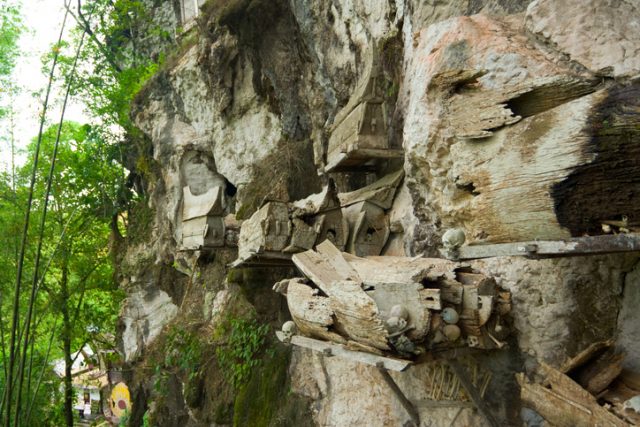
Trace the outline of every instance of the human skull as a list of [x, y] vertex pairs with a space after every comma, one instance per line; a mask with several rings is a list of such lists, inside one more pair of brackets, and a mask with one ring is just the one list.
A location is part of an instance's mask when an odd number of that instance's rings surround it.
[[455, 229], [449, 229], [444, 233], [442, 237], [442, 241], [444, 248], [448, 251], [455, 251], [461, 247], [464, 243], [466, 239], [463, 229], [453, 228]]
[[457, 325], [453, 324], [449, 324], [444, 326], [443, 330], [443, 334], [444, 334], [448, 341], [453, 342], [459, 339], [461, 335], [461, 331], [460, 329]]
[[386, 324], [388, 330], [392, 332], [395, 332], [400, 331], [406, 328], [407, 324], [407, 322], [404, 318], [396, 316], [392, 316], [387, 319]]
[[390, 319], [392, 317], [398, 317], [403, 319], [406, 320], [408, 319], [408, 311], [401, 305], [394, 305], [390, 310], [389, 315]]
[[623, 410], [631, 409], [632, 410], [637, 413], [640, 413], [640, 395], [637, 395], [633, 397], [624, 402], [623, 406]]
[[295, 334], [297, 330], [296, 324], [292, 321], [286, 321], [282, 326], [282, 332], [284, 337], [283, 341], [288, 343]]
[[456, 324], [459, 320], [459, 315], [456, 310], [450, 307], [447, 307], [442, 310], [442, 318], [446, 324]]
[[467, 338], [467, 342], [468, 346], [473, 348], [478, 347], [480, 343], [478, 337], [474, 336], [470, 336], [468, 337]]

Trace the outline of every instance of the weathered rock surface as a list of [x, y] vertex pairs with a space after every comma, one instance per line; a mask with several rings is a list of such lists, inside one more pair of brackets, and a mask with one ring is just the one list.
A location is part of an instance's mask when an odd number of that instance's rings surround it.
[[[297, 276], [289, 267], [229, 270], [227, 266], [237, 255], [234, 247], [206, 252], [181, 252], [183, 187], [198, 195], [218, 185], [226, 189], [225, 213], [245, 220], [268, 201], [291, 202], [319, 192], [328, 177], [318, 175], [315, 167], [323, 168], [331, 128], [339, 111], [347, 104], [363, 72], [365, 51], [373, 45], [379, 46], [386, 87], [384, 98], [390, 144], [404, 149], [404, 159], [373, 163], [366, 171], [332, 174], [341, 192], [354, 191], [402, 167], [405, 176], [388, 213], [390, 234], [382, 255], [405, 256], [437, 256], [445, 228], [464, 228], [468, 243], [488, 243], [601, 234], [601, 221], [626, 219], [629, 226], [640, 223], [638, 134], [640, 129], [639, 86], [630, 78], [640, 71], [638, 8], [632, 1], [586, 2], [519, 1], [505, 0], [445, 2], [344, 0], [314, 1], [232, 1], [226, 9], [213, 0], [192, 30], [192, 41], [183, 43], [137, 97], [131, 114], [152, 145], [142, 163], [154, 165], [146, 177], [150, 208], [154, 214], [143, 244], [128, 246], [126, 271], [120, 275], [128, 296], [122, 312], [122, 335], [127, 363], [143, 367], [145, 350], [174, 324], [197, 326], [203, 343], [220, 334], [230, 317], [254, 315], [276, 328], [289, 318], [284, 299], [269, 290], [275, 281]], [[513, 294], [512, 322], [517, 334], [505, 350], [477, 358], [478, 365], [492, 373], [487, 402], [498, 418], [509, 426], [540, 419], [520, 407], [514, 371], [534, 372], [539, 360], [557, 366], [592, 341], [619, 336], [619, 345], [633, 353], [640, 338], [635, 302], [638, 298], [637, 255], [609, 255], [567, 259], [496, 258], [469, 263]], [[295, 394], [311, 400], [307, 421], [320, 425], [410, 425], [411, 419], [376, 369], [294, 348], [287, 383]], [[232, 398], [217, 398], [228, 390], [211, 355], [205, 369], [217, 378], [207, 380], [200, 409], [188, 409], [181, 391], [170, 402], [159, 397], [142, 367], [136, 379], [141, 403], [153, 401], [158, 413], [179, 412], [185, 425], [231, 425], [234, 420]], [[393, 377], [418, 410], [425, 426], [482, 425], [483, 419], [471, 406], [442, 408], [420, 406], [428, 397], [433, 365], [425, 362]], [[174, 26], [166, 1], [156, 13], [158, 22]], [[187, 390], [187, 379], [175, 376], [172, 390]], [[177, 270], [175, 276], [147, 273], [164, 269]], [[637, 357], [628, 359], [628, 367], [638, 369]], [[330, 316], [312, 318], [330, 324]], [[302, 283], [296, 291], [309, 291]]]
[[590, 1], [573, 0], [558, 2], [550, 0], [536, 0], [529, 4], [526, 14], [526, 26], [532, 33], [542, 38], [554, 48], [567, 55], [572, 60], [578, 62], [599, 75], [615, 77], [632, 76], [640, 74], [640, 6], [632, 0]]
[[164, 326], [171, 322], [178, 312], [178, 308], [172, 301], [169, 295], [165, 292], [155, 288], [149, 289], [140, 289], [128, 294], [120, 316], [124, 329], [122, 333], [122, 338], [125, 361], [129, 362], [139, 356], [146, 346], [150, 344], [161, 332]]

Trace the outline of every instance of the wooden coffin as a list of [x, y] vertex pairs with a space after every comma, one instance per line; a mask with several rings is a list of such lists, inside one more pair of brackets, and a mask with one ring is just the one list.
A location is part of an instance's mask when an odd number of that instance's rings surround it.
[[389, 236], [389, 228], [388, 219], [383, 209], [372, 203], [367, 201], [363, 201], [354, 204], [343, 209], [343, 213], [349, 225], [350, 233], [348, 243], [346, 248], [348, 252], [358, 256], [375, 256], [380, 254]]
[[391, 158], [402, 157], [402, 150], [393, 149], [389, 146], [387, 130], [387, 118], [382, 94], [384, 89], [384, 82], [375, 46], [366, 52], [366, 59], [365, 70], [347, 105], [336, 115], [329, 140], [325, 172], [354, 169], [376, 158]]
[[[408, 358], [423, 351], [415, 345], [430, 349], [442, 350], [453, 347], [469, 346], [484, 349], [501, 348], [504, 344], [496, 339], [497, 317], [508, 313], [501, 300], [509, 301], [508, 296], [495, 295], [495, 281], [479, 273], [461, 272], [458, 264], [439, 259], [395, 257], [375, 257], [363, 258], [341, 252], [328, 241], [323, 241], [316, 249], [294, 254], [291, 260], [309, 280], [297, 278], [279, 282], [273, 289], [286, 295], [291, 316], [301, 335], [345, 345], [378, 355], [393, 354]], [[441, 316], [445, 308], [460, 313], [459, 320]], [[398, 315], [406, 321], [403, 326], [398, 326]], [[450, 334], [452, 328], [457, 330], [457, 337]]]
[[257, 260], [262, 259], [288, 259], [289, 255], [281, 253], [287, 246], [290, 239], [292, 230], [291, 223], [289, 219], [289, 212], [287, 204], [283, 202], [272, 201], [267, 203], [252, 215], [248, 220], [244, 221], [241, 227], [238, 242], [238, 259], [232, 264], [236, 266], [253, 259]]
[[[349, 230], [347, 223], [340, 208], [340, 203], [334, 184], [331, 179], [320, 193], [313, 194], [304, 199], [293, 202], [291, 209], [291, 216], [304, 222], [294, 221], [294, 229], [291, 244], [287, 251], [295, 252], [312, 248], [315, 243], [329, 240], [342, 251], [346, 246]], [[309, 245], [311, 238], [311, 230], [305, 226], [311, 227], [316, 235], [315, 240]]]
[[224, 194], [223, 187], [214, 187], [210, 189], [205, 193], [200, 195], [193, 195], [187, 185], [183, 189], [182, 234], [182, 249], [187, 250], [199, 250], [205, 248], [224, 246], [225, 240], [225, 229], [224, 220], [222, 216], [224, 211]]

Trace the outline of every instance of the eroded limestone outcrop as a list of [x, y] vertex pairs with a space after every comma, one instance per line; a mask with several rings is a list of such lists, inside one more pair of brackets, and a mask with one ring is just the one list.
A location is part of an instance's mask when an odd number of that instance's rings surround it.
[[[640, 220], [639, 136], [640, 123], [637, 40], [640, 12], [633, 2], [476, 1], [423, 3], [414, 1], [210, 1], [205, 3], [180, 48], [169, 47], [169, 60], [136, 97], [131, 116], [149, 140], [149, 151], [137, 164], [153, 164], [145, 176], [150, 223], [141, 237], [128, 243], [119, 277], [128, 296], [122, 313], [121, 338], [131, 374], [127, 379], [134, 394], [134, 420], [147, 411], [162, 425], [288, 425], [406, 425], [415, 422], [376, 368], [296, 347], [278, 347], [278, 356], [256, 370], [245, 388], [233, 390], [217, 360], [215, 350], [229, 345], [230, 319], [257, 319], [277, 330], [290, 315], [283, 297], [271, 291], [272, 284], [299, 276], [288, 259], [330, 238], [328, 224], [350, 217], [339, 240], [343, 250], [362, 256], [427, 257], [439, 257], [443, 232], [451, 227], [463, 230], [468, 245], [566, 238], [634, 230]], [[490, 258], [466, 263], [477, 273], [494, 278], [500, 291], [512, 294], [511, 331], [504, 348], [461, 360], [467, 370], [481, 373], [476, 382], [493, 417], [503, 425], [535, 425], [541, 418], [521, 406], [515, 372], [524, 372], [535, 382], [541, 361], [557, 368], [592, 342], [619, 337], [618, 347], [629, 352], [624, 366], [636, 368], [637, 315], [632, 310], [638, 284], [637, 253], [540, 260], [521, 257]], [[456, 376], [450, 368], [426, 361], [391, 376], [415, 407], [424, 425], [482, 425], [490, 422], [466, 395], [437, 391], [436, 374], [454, 388]], [[164, 363], [166, 352], [177, 355], [193, 334], [201, 344], [202, 358], [191, 372], [171, 371], [164, 396], [155, 386], [158, 374], [148, 374], [153, 361]], [[343, 163], [351, 147], [332, 147], [332, 138], [352, 142], [353, 135], [373, 135], [394, 153]], [[242, 245], [259, 236], [257, 248], [285, 255], [276, 263], [229, 268], [238, 255], [238, 232], [242, 259]], [[185, 202], [218, 193], [197, 216], [185, 218]], [[184, 246], [184, 222], [205, 218], [193, 234], [204, 243]], [[171, 18], [167, 3], [158, 9], [157, 20], [173, 32], [180, 16]], [[357, 90], [370, 84], [368, 54], [377, 48], [375, 91]], [[385, 231], [374, 252], [365, 253], [368, 229]], [[297, 296], [330, 298], [300, 281]], [[330, 323], [336, 318], [319, 303], [318, 316]], [[217, 223], [225, 231], [204, 245]], [[396, 176], [393, 185], [375, 186], [384, 176]], [[284, 388], [293, 390], [289, 400], [280, 399]], [[263, 392], [276, 383], [280, 395]], [[367, 207], [374, 195], [383, 201]], [[361, 229], [360, 240], [348, 234]], [[270, 233], [281, 240], [267, 242]]]

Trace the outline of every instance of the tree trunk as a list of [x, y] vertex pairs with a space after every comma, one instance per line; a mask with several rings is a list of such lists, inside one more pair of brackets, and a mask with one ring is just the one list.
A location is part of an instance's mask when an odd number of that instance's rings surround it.
[[71, 333], [72, 328], [68, 302], [69, 297], [68, 278], [68, 257], [69, 253], [66, 249], [63, 253], [64, 257], [62, 269], [61, 284], [61, 306], [63, 321], [62, 334], [63, 348], [65, 364], [64, 389], [64, 406], [65, 422], [67, 427], [73, 427], [73, 404], [74, 394], [72, 382], [72, 366], [71, 343], [72, 338]]

